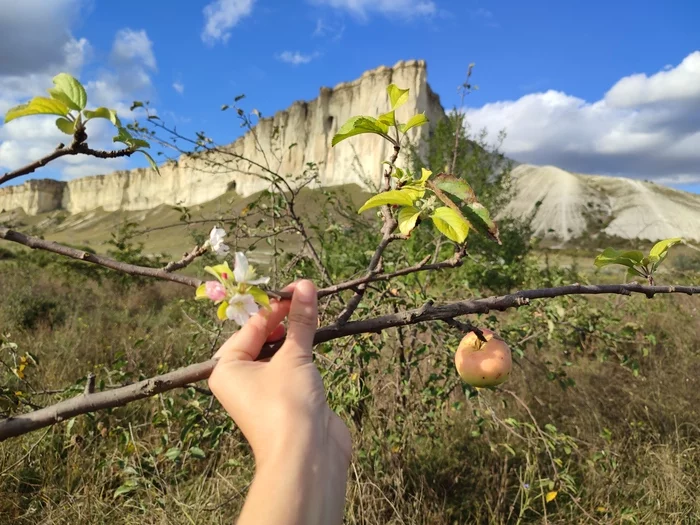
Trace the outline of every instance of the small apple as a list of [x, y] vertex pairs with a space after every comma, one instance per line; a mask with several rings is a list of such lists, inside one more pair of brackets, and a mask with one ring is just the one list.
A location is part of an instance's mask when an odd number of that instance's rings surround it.
[[460, 377], [468, 384], [475, 387], [487, 387], [499, 385], [507, 380], [510, 374], [512, 367], [511, 351], [507, 344], [492, 331], [485, 329], [482, 332], [487, 342], [481, 341], [475, 333], [471, 332], [462, 339], [455, 354], [455, 364]]

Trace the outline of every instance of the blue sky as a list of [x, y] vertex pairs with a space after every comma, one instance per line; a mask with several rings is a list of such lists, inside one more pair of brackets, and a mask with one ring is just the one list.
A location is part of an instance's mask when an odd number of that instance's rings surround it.
[[[233, 115], [218, 109], [238, 94], [246, 93], [248, 104], [267, 116], [299, 99], [315, 99], [320, 88], [355, 79], [365, 70], [417, 57], [428, 61], [428, 80], [447, 108], [459, 103], [455, 87], [463, 81], [467, 64], [475, 62], [474, 82], [481, 88], [469, 97], [467, 111], [473, 126], [495, 132], [503, 126], [509, 134], [503, 149], [518, 160], [557, 166], [574, 171], [623, 175], [656, 181], [700, 193], [700, 38], [696, 24], [700, 17], [700, 3], [691, 0], [662, 2], [621, 0], [616, 2], [403, 0], [240, 0], [147, 2], [141, 1], [53, 0], [48, 7], [43, 0], [0, 0], [0, 112], [49, 86], [52, 74], [68, 69], [86, 83], [92, 99], [126, 112], [132, 99], [149, 99], [159, 115], [185, 132], [204, 130], [222, 142], [233, 140], [241, 131]], [[16, 168], [56, 143], [49, 126], [26, 122], [0, 127], [0, 171]], [[138, 159], [109, 164], [91, 159], [72, 159], [39, 175], [68, 178], [142, 164]]]

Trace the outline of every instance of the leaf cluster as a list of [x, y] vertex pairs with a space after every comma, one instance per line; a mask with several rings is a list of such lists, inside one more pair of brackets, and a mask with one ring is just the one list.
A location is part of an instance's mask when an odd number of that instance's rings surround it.
[[88, 98], [84, 86], [74, 77], [66, 73], [60, 73], [53, 78], [54, 87], [48, 89], [49, 97], [34, 96], [29, 102], [13, 107], [6, 114], [3, 122], [7, 123], [19, 118], [35, 115], [57, 115], [56, 124], [57, 128], [64, 133], [73, 136], [77, 144], [86, 141], [85, 126], [92, 119], [105, 119], [111, 122], [117, 130], [117, 135], [113, 138], [113, 142], [124, 143], [129, 150], [142, 153], [147, 159], [152, 168], [158, 172], [157, 165], [152, 157], [145, 149], [150, 148], [150, 144], [146, 141], [133, 136], [127, 128], [123, 126], [115, 110], [105, 107], [99, 107], [93, 110], [86, 109]]

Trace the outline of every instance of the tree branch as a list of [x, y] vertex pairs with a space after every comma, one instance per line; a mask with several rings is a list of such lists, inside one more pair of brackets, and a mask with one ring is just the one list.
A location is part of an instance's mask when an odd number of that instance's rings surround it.
[[59, 254], [74, 259], [88, 262], [129, 274], [155, 278], [175, 282], [197, 288], [203, 282], [196, 278], [169, 272], [164, 269], [141, 266], [120, 262], [110, 258], [94, 254], [35, 237], [29, 236], [8, 228], [0, 226], [0, 238], [21, 244], [33, 249], [40, 249]]
[[66, 147], [61, 145], [51, 153], [21, 168], [6, 173], [0, 177], [0, 185], [1, 185], [11, 180], [31, 173], [51, 162], [61, 157], [68, 155], [75, 155], [82, 154], [105, 159], [131, 156], [136, 151], [131, 149], [115, 150], [116, 151], [96, 150], [91, 148], [85, 143], [74, 140], [70, 146]]
[[[381, 212], [383, 217], [382, 238], [373, 255], [368, 266], [365, 278], [370, 278], [380, 272], [381, 258], [384, 251], [391, 241], [399, 239], [392, 234], [398, 225], [398, 221], [394, 218], [388, 205], [382, 205]], [[345, 308], [340, 314], [337, 319], [337, 324], [344, 324], [349, 320], [359, 305], [363, 297], [366, 290], [366, 284], [360, 284], [357, 288], [354, 295], [348, 302]], [[391, 176], [393, 171], [393, 167], [398, 158], [400, 151], [399, 145], [395, 144], [393, 153], [387, 167], [383, 173], [383, 187], [382, 191], [389, 191], [391, 188]]]
[[201, 256], [205, 254], [208, 248], [206, 243], [201, 246], [196, 246], [189, 252], [184, 254], [182, 258], [176, 262], [172, 261], [167, 264], [163, 269], [163, 271], [168, 273], [176, 271], [186, 267], [193, 262], [196, 258]]
[[[610, 294], [631, 295], [636, 292], [651, 298], [658, 294], [684, 293], [690, 295], [700, 294], [700, 286], [651, 286], [634, 283], [611, 285], [586, 285], [576, 284], [553, 288], [526, 290], [507, 295], [435, 305], [430, 302], [418, 308], [374, 318], [323, 327], [316, 332], [313, 344], [319, 344], [343, 337], [363, 333], [378, 333], [385, 329], [431, 321], [452, 319], [459, 316], [518, 308], [529, 304], [531, 300], [573, 295], [587, 295]], [[119, 407], [135, 401], [203, 380], [209, 377], [217, 361], [213, 359], [127, 386], [108, 391], [80, 395], [39, 410], [0, 421], [0, 442], [65, 420], [72, 417], [102, 409]], [[264, 345], [258, 359], [270, 358], [281, 346], [282, 341]]]

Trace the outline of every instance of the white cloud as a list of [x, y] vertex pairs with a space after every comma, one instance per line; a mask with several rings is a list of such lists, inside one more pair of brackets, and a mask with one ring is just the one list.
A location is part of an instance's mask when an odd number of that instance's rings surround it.
[[317, 53], [307, 54], [303, 54], [298, 51], [285, 51], [277, 55], [277, 59], [283, 62], [294, 65], [307, 64], [320, 55]]
[[336, 41], [341, 39], [345, 30], [345, 25], [341, 22], [336, 23], [327, 21], [322, 18], [318, 18], [316, 22], [315, 28], [312, 34], [312, 37], [323, 37], [328, 36], [332, 38], [332, 40]]
[[184, 92], [185, 87], [183, 83], [179, 81], [177, 81], [172, 84], [173, 89], [180, 94], [183, 94]]
[[369, 14], [376, 12], [388, 16], [397, 16], [403, 18], [412, 18], [418, 16], [434, 15], [438, 12], [435, 3], [431, 0], [309, 0], [316, 5], [326, 5], [330, 7], [347, 11], [356, 16], [363, 19], [367, 18]]
[[153, 50], [153, 43], [149, 38], [145, 30], [136, 31], [129, 28], [124, 28], [117, 32], [113, 45], [111, 55], [111, 59], [118, 64], [122, 64], [131, 65], [135, 63], [143, 65], [144, 67], [152, 70], [156, 69], [156, 62]]
[[241, 19], [251, 14], [255, 0], [216, 0], [204, 7], [205, 26], [201, 36], [203, 41], [209, 45], [213, 45], [218, 41], [227, 42], [231, 34], [230, 29], [238, 24]]
[[518, 99], [487, 104], [480, 108], [467, 110], [468, 122], [473, 129], [487, 128], [494, 141], [498, 130], [506, 129], [507, 137], [503, 145], [504, 152], [518, 161], [540, 164], [553, 164], [568, 170], [586, 173], [614, 174], [662, 182], [700, 180], [700, 52], [693, 52], [674, 68], [666, 68], [652, 75], [633, 75], [622, 78], [598, 101], [589, 101], [555, 90], [525, 95]]

